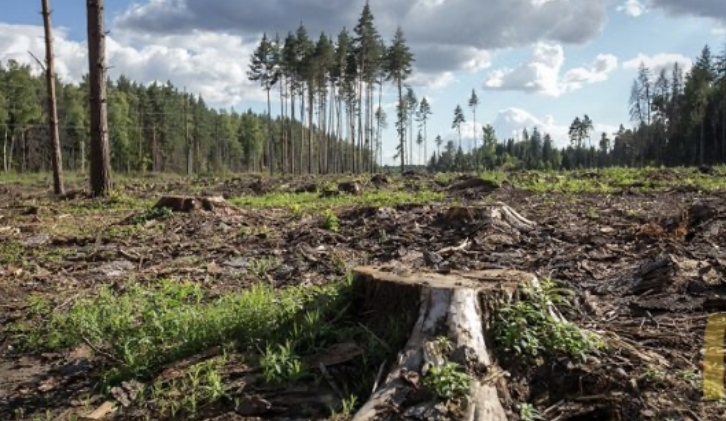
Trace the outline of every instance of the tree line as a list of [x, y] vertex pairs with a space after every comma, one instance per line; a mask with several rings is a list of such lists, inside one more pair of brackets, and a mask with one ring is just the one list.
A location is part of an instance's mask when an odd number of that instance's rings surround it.
[[[308, 130], [298, 123], [278, 117], [268, 127], [267, 116], [254, 113], [250, 110], [240, 113], [233, 110], [217, 110], [208, 106], [202, 97], [184, 91], [171, 83], [142, 85], [122, 76], [115, 81], [107, 80], [109, 140], [112, 170], [120, 172], [162, 172], [197, 173], [259, 171], [269, 165], [264, 150], [269, 130], [277, 137], [285, 130], [292, 129], [307, 136]], [[22, 172], [50, 170], [50, 149], [48, 127], [45, 123], [49, 110], [45, 103], [48, 96], [43, 77], [33, 75], [30, 67], [11, 60], [0, 64], [0, 133], [3, 145], [1, 152], [3, 170]], [[65, 83], [56, 79], [59, 132], [63, 168], [86, 172], [90, 156], [89, 79], [86, 75], [79, 84]], [[339, 145], [330, 138], [330, 144], [337, 150], [346, 151], [348, 145]]]
[[[269, 172], [296, 173], [371, 172], [382, 160], [382, 132], [388, 127], [387, 116], [382, 106], [382, 100], [385, 82], [390, 82], [396, 90], [398, 99], [396, 125], [399, 140], [397, 157], [402, 169], [413, 160], [413, 121], [416, 116], [423, 125], [431, 112], [425, 99], [419, 104], [412, 89], [405, 82], [412, 72], [414, 58], [408, 46], [402, 29], [398, 27], [388, 47], [377, 30], [370, 6], [366, 3], [352, 32], [344, 27], [334, 39], [322, 32], [316, 40], [312, 39], [303, 23], [295, 31], [291, 31], [282, 39], [278, 33], [273, 37], [264, 34], [251, 59], [249, 79], [258, 82], [266, 92], [268, 123], [272, 124], [271, 96], [278, 95], [283, 124], [276, 137], [269, 129], [264, 153], [273, 164], [269, 166]], [[410, 142], [406, 146], [406, 132]]]
[[[391, 83], [398, 92], [397, 121], [401, 166], [413, 161], [413, 120], [425, 125], [431, 111], [425, 97], [419, 102], [405, 80], [411, 75], [414, 60], [401, 29], [397, 29], [388, 47], [377, 31], [370, 6], [366, 4], [353, 31], [343, 28], [335, 40], [322, 33], [316, 41], [311, 38], [303, 24], [284, 38], [263, 36], [250, 61], [248, 77], [261, 85], [267, 96], [267, 115], [214, 109], [206, 105], [202, 97], [179, 89], [170, 82], [142, 85], [122, 76], [105, 84], [110, 165], [114, 171], [138, 171], [194, 173], [264, 171], [295, 174], [375, 171], [382, 160], [382, 136], [389, 123], [381, 102], [385, 83]], [[45, 124], [56, 105], [60, 163], [67, 169], [86, 171], [90, 159], [91, 127], [91, 105], [89, 75], [85, 75], [79, 84], [65, 83], [53, 75], [55, 99], [48, 102], [51, 85], [46, 87], [42, 76], [34, 76], [30, 66], [11, 60], [0, 64], [0, 135], [3, 139], [2, 166], [4, 171], [41, 171], [51, 168], [53, 124]], [[279, 96], [280, 110], [273, 118], [271, 101], [273, 95]]]
[[462, 107], [455, 107], [452, 129], [457, 132], [459, 141], [458, 147], [452, 139], [446, 142], [439, 135], [436, 140], [437, 149], [429, 159], [427, 166], [430, 171], [463, 171], [500, 168], [525, 169], [567, 169], [618, 166], [650, 166], [654, 165], [677, 166], [712, 165], [726, 163], [726, 49], [715, 57], [707, 44], [688, 73], [676, 62], [671, 68], [662, 68], [656, 74], [642, 63], [632, 86], [628, 109], [633, 127], [627, 129], [622, 123], [616, 133], [594, 133], [594, 123], [587, 114], [575, 118], [568, 129], [569, 145], [561, 148], [554, 147], [553, 137], [535, 127], [531, 134], [525, 129], [518, 137], [499, 141], [491, 125], [483, 126], [479, 136], [476, 123], [477, 94], [474, 90], [468, 102], [474, 117], [475, 144], [471, 151], [463, 151], [461, 129], [466, 120]]

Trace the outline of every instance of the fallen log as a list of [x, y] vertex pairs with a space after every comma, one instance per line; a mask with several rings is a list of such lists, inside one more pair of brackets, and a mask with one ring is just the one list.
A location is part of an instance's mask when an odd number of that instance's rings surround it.
[[[491, 341], [487, 323], [490, 309], [497, 298], [512, 299], [519, 286], [539, 287], [535, 275], [513, 270], [496, 270], [469, 272], [452, 272], [445, 274], [426, 272], [412, 272], [390, 268], [360, 267], [354, 270], [356, 288], [363, 291], [367, 299], [372, 301], [375, 308], [395, 308], [396, 312], [418, 313], [410, 335], [397, 360], [380, 386], [354, 416], [353, 421], [404, 419], [443, 419], [434, 403], [417, 398], [421, 382], [432, 367], [443, 365], [447, 359], [464, 368], [472, 380], [459, 418], [469, 421], [505, 421], [509, 418], [504, 406], [509, 406], [503, 381], [504, 373], [497, 365], [491, 353]], [[436, 345], [442, 336], [447, 337], [451, 352], [435, 352]]]

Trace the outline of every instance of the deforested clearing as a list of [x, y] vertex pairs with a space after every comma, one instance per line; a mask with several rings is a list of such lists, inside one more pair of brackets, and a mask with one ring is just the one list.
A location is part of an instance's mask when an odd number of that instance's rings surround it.
[[[1, 409], [21, 419], [93, 419], [93, 411], [107, 411], [103, 419], [457, 419], [558, 419], [562, 420], [717, 419], [725, 412], [722, 402], [704, 400], [704, 337], [709, 315], [726, 310], [722, 245], [726, 228], [723, 168], [708, 176], [694, 170], [626, 170], [590, 173], [491, 173], [475, 184], [471, 177], [391, 176], [384, 187], [363, 176], [354, 178], [361, 191], [330, 196], [299, 191], [302, 185], [336, 186], [341, 178], [291, 179], [248, 177], [214, 179], [126, 178], [108, 199], [91, 199], [82, 194], [60, 199], [47, 196], [48, 179], [3, 183], [0, 212]], [[647, 172], [671, 174], [653, 187], [631, 186], [622, 179]], [[252, 184], [265, 186], [260, 194], [246, 194]], [[539, 182], [554, 177], [547, 190]]]

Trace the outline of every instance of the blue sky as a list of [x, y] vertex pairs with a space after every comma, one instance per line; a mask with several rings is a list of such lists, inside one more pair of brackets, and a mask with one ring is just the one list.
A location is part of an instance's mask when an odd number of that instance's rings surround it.
[[[513, 131], [535, 126], [552, 134], [560, 146], [566, 142], [566, 128], [575, 116], [588, 114], [596, 124], [596, 130], [612, 133], [620, 123], [628, 123], [627, 100], [638, 62], [643, 61], [656, 71], [677, 61], [687, 68], [707, 42], [719, 54], [726, 43], [722, 28], [726, 18], [726, 2], [719, 0], [516, 0], [370, 0], [382, 36], [389, 40], [397, 24], [402, 26], [417, 57], [416, 74], [411, 81], [419, 98], [425, 95], [430, 99], [434, 114], [428, 130], [431, 139], [437, 134], [452, 139], [451, 120], [456, 104], [465, 106], [474, 87], [480, 99], [476, 123], [493, 123], [501, 140], [512, 135]], [[208, 103], [223, 107], [264, 110], [263, 92], [244, 77], [248, 59], [262, 31], [283, 33], [295, 29], [302, 18], [314, 36], [322, 30], [335, 34], [342, 26], [353, 27], [364, 1], [298, 0], [267, 2], [248, 0], [106, 0], [107, 24], [110, 30], [109, 59], [113, 75], [124, 73], [143, 83], [166, 79], [203, 95]], [[27, 49], [42, 54], [40, 5], [26, 0], [5, 0], [0, 23], [0, 61], [13, 58], [32, 64]], [[51, 0], [57, 32], [57, 53], [61, 78], [77, 81], [85, 71], [85, 3], [77, 0]], [[387, 161], [393, 153], [396, 133], [388, 129], [384, 141]], [[392, 95], [385, 96], [390, 124], [393, 118]]]

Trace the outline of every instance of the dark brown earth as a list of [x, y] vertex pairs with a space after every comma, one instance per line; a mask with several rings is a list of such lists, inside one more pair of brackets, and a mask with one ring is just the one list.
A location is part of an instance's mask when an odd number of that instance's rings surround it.
[[[51, 419], [66, 420], [90, 406], [93, 410], [109, 398], [93, 391], [93, 384], [105, 357], [83, 347], [56, 354], [30, 355], [18, 353], [9, 326], [26, 317], [29, 295], [47, 294], [60, 311], [79, 295], [89, 294], [103, 284], [122, 286], [129, 277], [148, 282], [163, 276], [188, 278], [219, 294], [245, 288], [251, 280], [241, 268], [252, 258], [272, 257], [277, 265], [264, 275], [276, 286], [325, 284], [340, 278], [352, 267], [396, 262], [415, 268], [470, 270], [509, 268], [532, 272], [543, 278], [554, 278], [577, 293], [574, 307], [561, 309], [568, 319], [603, 335], [614, 350], [580, 365], [562, 361], [540, 361], [540, 365], [525, 364], [499, 354], [500, 365], [509, 372], [509, 402], [533, 402], [544, 419], [553, 421], [618, 420], [726, 420], [726, 404], [702, 401], [703, 339], [708, 314], [726, 311], [726, 197], [723, 192], [702, 192], [684, 188], [648, 193], [625, 191], [613, 194], [535, 193], [502, 186], [454, 180], [452, 189], [425, 179], [416, 184], [443, 191], [460, 204], [442, 203], [422, 206], [362, 207], [336, 210], [341, 225], [338, 234], [321, 229], [318, 215], [297, 216], [284, 209], [243, 209], [230, 213], [196, 212], [175, 214], [169, 221], [150, 221], [140, 230], [118, 233], [132, 212], [110, 209], [81, 215], [70, 210], [94, 205], [81, 195], [60, 203], [48, 198], [42, 190], [12, 185], [0, 186], [0, 241], [17, 241], [24, 245], [17, 256], [0, 262], [0, 419], [14, 419], [22, 408], [25, 417], [50, 411]], [[166, 193], [219, 195], [226, 197], [262, 194], [273, 189], [264, 180], [209, 180], [192, 188], [184, 182], [134, 182], [124, 188], [128, 195], [154, 201]], [[538, 225], [531, 231], [500, 227], [477, 210], [495, 202], [505, 203]], [[241, 420], [247, 416], [222, 407], [207, 415], [208, 420]], [[281, 183], [290, 191], [312, 191], [311, 180], [289, 180]], [[239, 376], [245, 365], [231, 358], [228, 376]], [[285, 411], [264, 419], [300, 419]], [[144, 414], [131, 412], [113, 419], [144, 419]], [[385, 189], [389, 180], [378, 180]]]

